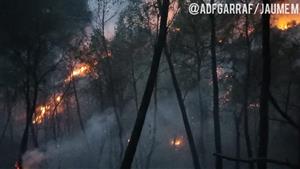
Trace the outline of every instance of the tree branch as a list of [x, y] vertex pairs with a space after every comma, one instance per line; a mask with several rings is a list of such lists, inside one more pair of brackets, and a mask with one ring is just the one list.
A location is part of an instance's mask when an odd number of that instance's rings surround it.
[[289, 124], [295, 128], [300, 131], [300, 128], [298, 124], [285, 112], [281, 109], [278, 103], [274, 97], [272, 96], [271, 92], [269, 92], [270, 98], [271, 103], [273, 106], [286, 121], [287, 119], [288, 124]]

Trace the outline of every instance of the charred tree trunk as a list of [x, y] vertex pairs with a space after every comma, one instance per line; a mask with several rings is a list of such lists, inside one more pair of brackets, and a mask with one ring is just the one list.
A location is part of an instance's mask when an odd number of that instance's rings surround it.
[[[268, 104], [269, 98], [269, 91], [271, 80], [271, 65], [270, 44], [270, 15], [268, 14], [263, 14], [262, 17], [262, 46], [263, 64], [263, 68], [260, 98], [259, 119], [259, 139], [257, 157], [260, 158], [267, 158], [268, 151], [269, 131], [269, 108]], [[257, 168], [260, 169], [267, 169], [267, 163], [261, 160], [257, 162]], [[263, 4], [265, 5], [270, 4], [270, 0], [263, 0]]]
[[169, 0], [163, 0], [162, 6], [160, 12], [161, 10], [160, 16], [161, 14], [160, 25], [160, 29], [157, 41], [154, 50], [153, 58], [150, 72], [145, 90], [141, 103], [137, 116], [136, 120], [127, 149], [126, 149], [124, 158], [123, 159], [121, 167], [123, 169], [127, 169], [131, 168], [132, 163], [136, 150], [140, 137], [144, 123], [151, 98], [156, 81], [162, 51], [164, 47], [166, 41], [167, 31], [167, 23], [169, 4]]
[[[244, 115], [244, 129], [245, 139], [247, 151], [248, 158], [251, 159], [253, 156], [251, 141], [251, 139], [249, 133], [249, 128], [248, 109], [249, 91], [250, 76], [251, 58], [251, 45], [249, 37], [249, 32], [248, 34], [249, 28], [249, 19], [248, 15], [245, 15], [245, 29], [246, 39], [247, 53], [246, 70], [246, 74], [244, 82], [244, 97], [242, 110]], [[254, 163], [249, 163], [249, 169], [254, 169]]]
[[[215, 145], [216, 153], [221, 154], [222, 154], [222, 150], [221, 131], [220, 123], [219, 110], [219, 89], [218, 84], [217, 69], [216, 50], [216, 43], [215, 45], [216, 39], [216, 33], [215, 26], [216, 28], [215, 21], [215, 17], [212, 13], [212, 15], [210, 15], [211, 25], [211, 42], [210, 46], [211, 54], [211, 69], [213, 85], [213, 113], [214, 127], [215, 141]], [[221, 157], [216, 156], [216, 161], [215, 166], [216, 164], [216, 169], [222, 169], [223, 167], [223, 161]], [[211, 3], [214, 3], [214, 0], [211, 0]]]
[[177, 81], [174, 68], [171, 59], [171, 55], [168, 51], [167, 45], [165, 48], [165, 53], [169, 67], [172, 79], [176, 94], [178, 103], [180, 108], [184, 124], [186, 132], [188, 139], [189, 144], [192, 155], [194, 167], [195, 169], [199, 169], [201, 168], [200, 166], [199, 157], [197, 153], [197, 151], [194, 140], [191, 128], [189, 123], [187, 114], [183, 99], [181, 91], [179, 87], [178, 81]]

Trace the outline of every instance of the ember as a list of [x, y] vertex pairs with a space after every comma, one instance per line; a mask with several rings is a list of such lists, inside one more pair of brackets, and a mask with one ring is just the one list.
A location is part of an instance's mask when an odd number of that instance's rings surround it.
[[170, 145], [176, 149], [176, 150], [181, 148], [181, 146], [182, 148], [184, 144], [184, 140], [183, 136], [177, 136], [175, 137], [170, 140]]

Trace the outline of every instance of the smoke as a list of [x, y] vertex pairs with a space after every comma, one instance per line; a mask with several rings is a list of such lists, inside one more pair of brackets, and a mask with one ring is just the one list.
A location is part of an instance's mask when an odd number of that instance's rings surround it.
[[[118, 135], [118, 129], [115, 115], [112, 109], [109, 109], [104, 112], [95, 112], [93, 116], [86, 122], [85, 129], [85, 134], [80, 130], [72, 136], [64, 137], [52, 140], [39, 148], [27, 152], [23, 158], [24, 164], [28, 169], [49, 168], [115, 168], [120, 161], [119, 154], [120, 151]], [[175, 95], [172, 94], [165, 97], [161, 97], [159, 101], [158, 110], [156, 113], [156, 132], [153, 131], [154, 113], [153, 103], [149, 108], [146, 120], [134, 162], [134, 166], [145, 167], [146, 159], [151, 149], [153, 142], [153, 134], [155, 134], [154, 151], [151, 162], [151, 167], [168, 167], [179, 168], [183, 167], [188, 168], [192, 167], [191, 157], [181, 116]], [[123, 145], [125, 148], [129, 138], [136, 114], [136, 110], [129, 104], [125, 109], [122, 116], [123, 136]], [[183, 138], [183, 146], [179, 148], [172, 146], [171, 141], [175, 138]]]
[[44, 160], [46, 159], [46, 158], [45, 154], [37, 149], [30, 151], [25, 153], [22, 160], [23, 160], [23, 165], [24, 169], [37, 169], [39, 168], [39, 164]]
[[[120, 150], [116, 120], [113, 110], [109, 109], [104, 112], [95, 112], [93, 116], [88, 120], [85, 126], [85, 135], [81, 130], [71, 136], [60, 138], [56, 141], [53, 140], [42, 146], [37, 150], [28, 151], [23, 158], [25, 169], [54, 168], [117, 168], [120, 162], [119, 154]], [[156, 113], [156, 121], [155, 144], [150, 164], [150, 168], [193, 168], [191, 155], [181, 115], [175, 95], [171, 93], [159, 98], [158, 105], [158, 110]], [[204, 169], [214, 168], [214, 158], [212, 154], [215, 152], [214, 147], [214, 136], [212, 114], [209, 107], [210, 103], [206, 103], [207, 109], [205, 109], [207, 116], [204, 122], [204, 129], [198, 130], [201, 126], [199, 118], [199, 108], [194, 100], [197, 99], [197, 90], [191, 90], [187, 95], [185, 102], [187, 108], [189, 119], [192, 129], [201, 161]], [[144, 168], [153, 142], [153, 132], [154, 112], [153, 104], [150, 105], [147, 116], [135, 157], [133, 168]], [[221, 109], [222, 143], [225, 155], [235, 157], [235, 135], [236, 133], [233, 120], [233, 113], [227, 110]], [[125, 109], [121, 119], [123, 128], [123, 144], [125, 149], [136, 116], [136, 112], [130, 103]], [[183, 146], [176, 147], [170, 143], [175, 138], [183, 138]], [[200, 137], [202, 131], [204, 146], [204, 151], [200, 151]], [[234, 162], [225, 162], [224, 168], [233, 168]], [[242, 145], [241, 152], [242, 156], [245, 157], [245, 150]], [[211, 96], [203, 96], [203, 100], [208, 100]], [[275, 139], [280, 141], [280, 138]]]
[[[104, 149], [105, 141], [111, 134], [115, 133], [115, 119], [114, 114], [110, 111], [112, 110], [108, 110], [100, 115], [94, 115], [87, 121], [85, 129], [85, 133], [82, 131], [78, 131], [78, 133], [72, 136], [65, 138], [61, 138], [56, 141], [53, 140], [42, 146], [38, 149], [31, 150], [25, 153], [23, 157], [24, 168], [27, 169], [50, 168], [74, 168], [75, 165], [77, 169], [78, 168], [94, 168], [100, 165], [99, 162], [100, 157], [99, 156], [103, 153], [109, 153]], [[116, 138], [111, 138], [112, 142], [116, 141]]]

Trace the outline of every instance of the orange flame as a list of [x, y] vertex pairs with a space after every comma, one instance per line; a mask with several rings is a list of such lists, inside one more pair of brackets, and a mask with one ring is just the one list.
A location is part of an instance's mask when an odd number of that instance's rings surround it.
[[[62, 113], [64, 110], [64, 108], [62, 104], [61, 103], [63, 100], [63, 93], [58, 92], [50, 96], [46, 103], [38, 106], [34, 115], [32, 122], [34, 124], [40, 124], [44, 122], [45, 120], [51, 116], [55, 115], [58, 113]], [[68, 83], [75, 78], [80, 78], [85, 77], [93, 72], [92, 70], [92, 66], [86, 63], [77, 63], [75, 65], [70, 73], [64, 81], [66, 83]], [[97, 65], [97, 62], [93, 62], [93, 66]], [[97, 75], [93, 75], [96, 77], [97, 77]]]
[[271, 26], [274, 27], [275, 27], [281, 30], [287, 30], [300, 24], [300, 15], [272, 15], [271, 22]]
[[85, 63], [80, 63], [75, 65], [73, 70], [69, 76], [65, 79], [65, 82], [68, 82], [77, 77], [84, 77], [88, 75], [88, 74], [92, 72], [91, 66]]
[[49, 101], [46, 104], [38, 106], [36, 109], [36, 110], [32, 123], [35, 124], [41, 124], [43, 121], [54, 113], [59, 113], [63, 111], [63, 107], [60, 105], [62, 98], [62, 94], [59, 94], [57, 97], [57, 93], [55, 97], [55, 95], [50, 97]]
[[177, 136], [175, 137], [170, 140], [170, 145], [174, 147], [175, 149], [179, 149], [179, 148], [183, 147], [184, 143], [184, 139], [183, 136]]

